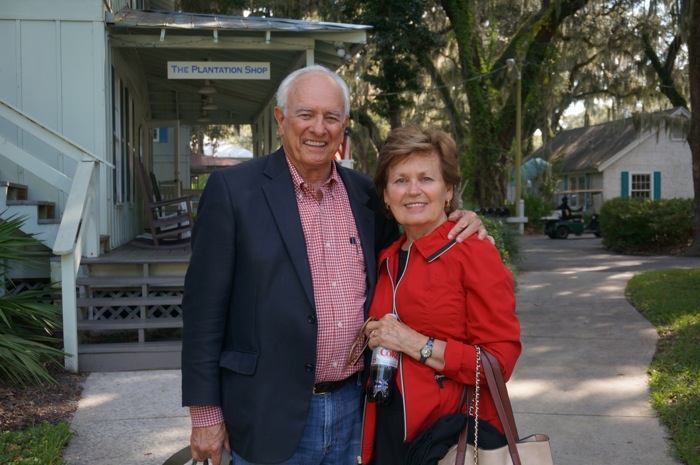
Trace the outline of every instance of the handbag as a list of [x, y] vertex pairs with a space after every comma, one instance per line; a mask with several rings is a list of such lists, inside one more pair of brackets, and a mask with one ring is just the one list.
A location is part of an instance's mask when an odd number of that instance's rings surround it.
[[[472, 457], [475, 465], [542, 465], [553, 465], [553, 461], [548, 436], [543, 434], [536, 434], [521, 438], [518, 434], [510, 401], [505, 383], [497, 359], [485, 349], [476, 346], [477, 364], [476, 370], [477, 376], [473, 404], [470, 410], [475, 419], [474, 442], [473, 446], [467, 442], [468, 426], [464, 428], [460, 434], [458, 443], [450, 448], [446, 455], [439, 461], [437, 465], [464, 465], [466, 459]], [[482, 362], [488, 386], [495, 404], [499, 419], [503, 426], [508, 445], [490, 450], [484, 449], [480, 450], [478, 446], [479, 436], [478, 417], [480, 386], [479, 375]]]

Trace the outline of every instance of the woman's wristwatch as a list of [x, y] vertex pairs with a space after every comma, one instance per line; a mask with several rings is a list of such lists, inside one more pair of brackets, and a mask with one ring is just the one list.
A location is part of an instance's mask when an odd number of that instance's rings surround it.
[[435, 339], [433, 337], [429, 337], [424, 347], [420, 349], [420, 357], [419, 361], [424, 364], [427, 360], [432, 354], [432, 350], [433, 344]]

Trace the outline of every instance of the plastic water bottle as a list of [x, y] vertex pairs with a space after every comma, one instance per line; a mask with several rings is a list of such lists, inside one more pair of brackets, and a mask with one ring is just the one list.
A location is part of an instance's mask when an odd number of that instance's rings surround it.
[[385, 403], [389, 400], [397, 371], [400, 353], [378, 346], [373, 350], [370, 371], [370, 385], [367, 394], [367, 400], [370, 402]]

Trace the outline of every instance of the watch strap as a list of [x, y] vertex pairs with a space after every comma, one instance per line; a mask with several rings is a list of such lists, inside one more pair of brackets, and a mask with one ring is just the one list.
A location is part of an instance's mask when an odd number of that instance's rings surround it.
[[419, 361], [424, 364], [427, 360], [432, 354], [432, 350], [433, 344], [435, 339], [433, 337], [429, 337], [425, 345], [420, 351], [420, 358]]

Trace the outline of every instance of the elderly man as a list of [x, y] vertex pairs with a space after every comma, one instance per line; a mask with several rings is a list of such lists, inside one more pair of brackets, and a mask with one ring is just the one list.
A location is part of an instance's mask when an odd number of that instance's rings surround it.
[[[276, 152], [212, 174], [202, 195], [192, 239], [192, 257], [185, 281], [182, 368], [183, 405], [189, 406], [193, 424], [191, 440], [193, 458], [220, 465], [222, 447], [232, 451], [234, 464], [355, 464], [359, 453], [362, 396], [361, 365], [348, 366], [346, 358], [365, 317], [375, 286], [377, 252], [397, 237], [398, 225], [381, 215], [380, 200], [369, 177], [338, 165], [333, 160], [349, 120], [349, 90], [341, 78], [322, 66], [311, 66], [292, 73], [279, 85], [275, 114], [283, 146]], [[463, 214], [455, 230], [462, 240], [477, 230], [482, 238], [487, 234], [475, 214]]]

